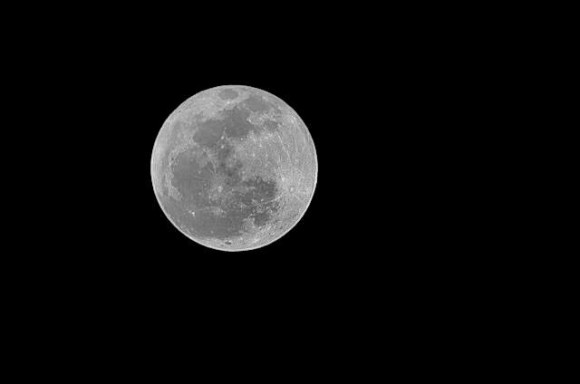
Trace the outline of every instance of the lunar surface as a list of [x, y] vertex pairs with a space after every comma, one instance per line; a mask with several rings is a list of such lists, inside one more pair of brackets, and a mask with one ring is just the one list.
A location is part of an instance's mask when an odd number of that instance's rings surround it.
[[276, 96], [255, 88], [240, 86], [221, 86], [198, 93], [181, 104], [168, 118], [160, 130], [154, 145], [151, 162], [151, 177], [157, 199], [165, 215], [178, 230], [192, 240], [207, 247], [227, 251], [241, 251], [259, 248], [278, 240], [298, 223], [311, 202], [317, 179], [317, 158], [311, 135], [297, 113]]

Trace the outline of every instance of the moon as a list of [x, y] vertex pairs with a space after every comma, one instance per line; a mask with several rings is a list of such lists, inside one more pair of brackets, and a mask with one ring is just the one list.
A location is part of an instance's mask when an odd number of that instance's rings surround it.
[[227, 85], [204, 90], [187, 99], [172, 112], [159, 131], [154, 144], [151, 159], [151, 174], [153, 189], [160, 207], [173, 226], [191, 240], [203, 246], [224, 251], [245, 251], [263, 247], [281, 238], [299, 222], [311, 203], [317, 182], [318, 164], [315, 147], [309, 131], [297, 113], [281, 99], [263, 90], [242, 85]]

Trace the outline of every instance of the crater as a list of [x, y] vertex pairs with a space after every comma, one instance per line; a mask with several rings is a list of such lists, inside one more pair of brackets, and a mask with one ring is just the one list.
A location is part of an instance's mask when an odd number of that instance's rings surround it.
[[218, 98], [219, 97], [223, 100], [232, 100], [237, 98], [239, 94], [238, 93], [236, 90], [229, 88], [225, 88], [221, 90], [220, 90], [218, 94]]

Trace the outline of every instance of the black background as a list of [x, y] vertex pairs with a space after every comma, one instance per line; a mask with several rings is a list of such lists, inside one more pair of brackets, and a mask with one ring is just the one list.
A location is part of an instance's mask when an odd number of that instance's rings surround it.
[[[239, 60], [181, 55], [179, 59], [145, 56], [133, 61], [134, 56], [121, 67], [112, 66], [93, 80], [99, 101], [89, 139], [91, 173], [84, 171], [87, 188], [77, 197], [82, 207], [94, 207], [87, 218], [84, 208], [79, 208], [80, 218], [91, 231], [71, 243], [77, 252], [89, 251], [87, 272], [99, 271], [121, 286], [136, 284], [145, 289], [191, 289], [191, 284], [204, 290], [216, 283], [215, 289], [233, 289], [241, 283], [246, 289], [256, 283], [262, 294], [270, 294], [265, 286], [280, 287], [282, 292], [321, 290], [347, 291], [410, 279], [432, 278], [431, 273], [457, 261], [453, 258], [436, 258], [436, 254], [456, 251], [462, 244], [453, 231], [446, 232], [449, 219], [444, 200], [459, 192], [449, 188], [445, 170], [446, 154], [437, 147], [446, 134], [424, 121], [438, 118], [438, 111], [429, 104], [443, 94], [432, 95], [436, 86], [413, 60], [386, 60], [378, 55], [349, 56], [350, 51], [339, 50], [321, 62], [308, 57], [309, 52], [292, 58], [275, 56], [265, 62], [258, 58], [241, 56]], [[247, 85], [267, 91], [281, 98], [299, 114], [311, 133], [317, 151], [319, 171], [317, 186], [310, 206], [298, 224], [284, 236], [266, 247], [244, 252], [222, 252], [199, 245], [179, 232], [164, 215], [154, 195], [150, 177], [150, 160], [154, 141], [164, 121], [177, 106], [189, 97], [208, 88], [228, 84]]]
[[[451, 86], [447, 74], [454, 63], [439, 63], [446, 51], [429, 45], [426, 35], [414, 41], [411, 32], [386, 43], [379, 38], [362, 40], [346, 34], [330, 38], [299, 35], [300, 40], [260, 39], [259, 50], [235, 38], [227, 44], [214, 35], [211, 48], [185, 41], [157, 40], [155, 36], [88, 36], [83, 38], [83, 44], [49, 48], [48, 54], [56, 59], [36, 72], [58, 103], [68, 106], [66, 116], [57, 108], [65, 150], [57, 152], [67, 170], [58, 176], [72, 187], [66, 192], [65, 206], [74, 219], [55, 226], [64, 236], [51, 238], [76, 262], [87, 266], [86, 272], [104, 273], [119, 282], [159, 280], [169, 284], [195, 281], [190, 273], [205, 281], [220, 275], [236, 277], [257, 276], [287, 283], [297, 276], [313, 284], [367, 276], [364, 283], [372, 283], [388, 270], [418, 272], [418, 267], [427, 271], [435, 265], [430, 252], [461, 246], [444, 229], [448, 222], [443, 201], [459, 191], [450, 187], [447, 166], [453, 163], [446, 150], [456, 132], [452, 127], [461, 115], [448, 112], [458, 104], [446, 103]], [[299, 114], [312, 135], [318, 157], [319, 175], [313, 199], [302, 220], [282, 238], [264, 248], [243, 252], [221, 252], [198, 245], [179, 232], [164, 215], [152, 190], [150, 170], [151, 154], [156, 137], [167, 116], [186, 99], [207, 88], [228, 84], [253, 86], [279, 96]], [[71, 263], [67, 255], [62, 263]]]
[[[6, 348], [24, 367], [17, 374], [58, 372], [72, 375], [75, 368], [92, 375], [111, 369], [150, 374], [165, 359], [197, 376], [207, 361], [220, 366], [211, 373], [232, 372], [235, 362], [251, 356], [253, 364], [242, 366], [262, 373], [273, 367], [280, 373], [319, 369], [319, 376], [389, 375], [402, 365], [403, 375], [463, 375], [458, 366], [477, 374], [511, 366], [523, 347], [534, 354], [542, 337], [529, 338], [531, 328], [544, 329], [542, 313], [560, 313], [545, 260], [533, 260], [534, 232], [518, 237], [522, 222], [535, 215], [536, 202], [527, 203], [528, 191], [513, 188], [530, 159], [518, 152], [530, 130], [520, 116], [537, 116], [531, 107], [517, 109], [521, 94], [532, 91], [543, 68], [529, 66], [545, 56], [537, 47], [541, 40], [553, 45], [542, 17], [526, 15], [525, 6], [510, 14], [503, 8], [410, 4], [404, 10], [346, 2], [324, 6], [270, 3], [266, 6], [218, 3], [218, 10], [206, 11], [198, 2], [188, 9], [171, 4], [164, 14], [159, 3], [141, 4], [124, 11], [120, 5], [26, 5], [21, 20], [7, 11], [3, 47], [3, 86], [15, 82], [3, 111], [16, 122], [5, 123], [3, 149], [15, 151], [2, 166], [12, 173], [4, 178], [5, 210], [16, 210], [16, 218], [5, 219], [2, 274], [6, 334], [17, 340]], [[154, 141], [165, 119], [184, 100], [205, 89], [226, 84], [252, 86], [279, 96], [299, 114], [312, 135], [318, 158], [318, 180], [312, 201], [302, 220], [282, 238], [258, 250], [228, 253], [202, 247], [177, 231], [158, 205], [151, 182], [150, 163]], [[571, 291], [557, 269], [558, 290]], [[532, 27], [518, 24], [523, 20], [540, 27], [540, 32], [530, 36]], [[513, 60], [527, 43], [532, 54]], [[529, 151], [542, 151], [542, 145], [533, 144]]]
[[[69, 255], [62, 260], [86, 266], [86, 273], [108, 276], [121, 285], [135, 280], [143, 284], [188, 284], [197, 280], [236, 281], [268, 278], [272, 284], [294, 285], [293, 279], [303, 280], [303, 284], [330, 284], [368, 277], [364, 283], [373, 284], [386, 272], [383, 265], [415, 265], [417, 258], [430, 259], [420, 254], [434, 239], [428, 228], [435, 216], [429, 214], [427, 205], [433, 196], [432, 176], [425, 178], [429, 165], [422, 150], [431, 143], [433, 128], [423, 126], [423, 118], [432, 118], [421, 101], [432, 88], [417, 62], [400, 53], [384, 56], [384, 47], [377, 44], [329, 45], [322, 41], [311, 45], [280, 44], [277, 49], [249, 54], [246, 45], [235, 46], [223, 52], [212, 52], [175, 46], [111, 44], [97, 49], [80, 49], [53, 68], [67, 81], [63, 102], [74, 103], [76, 113], [69, 115], [63, 161], [75, 182], [66, 204], [74, 220], [63, 222], [57, 227], [65, 237], [53, 239]], [[318, 157], [318, 182], [310, 206], [298, 224], [284, 236], [266, 247], [246, 252], [222, 252], [199, 245], [179, 232], [166, 217], [158, 203], [151, 184], [150, 162], [154, 142], [163, 123], [172, 111], [188, 98], [205, 89], [227, 84], [252, 86], [270, 92], [286, 102], [299, 114], [311, 133]]]
[[[477, 231], [467, 222], [477, 208], [468, 196], [481, 186], [469, 180], [470, 153], [476, 148], [476, 128], [484, 123], [485, 115], [474, 109], [477, 102], [469, 92], [487, 77], [472, 65], [483, 60], [478, 51], [469, 51], [476, 38], [459, 39], [456, 31], [440, 28], [437, 35], [412, 23], [360, 19], [351, 24], [335, 19], [327, 30], [315, 17], [308, 27], [296, 22], [289, 24], [272, 22], [257, 28], [242, 28], [245, 33], [199, 28], [189, 30], [165, 28], [143, 20], [143, 25], [127, 24], [122, 17], [103, 28], [74, 19], [74, 27], [34, 36], [29, 45], [18, 45], [27, 59], [20, 69], [28, 85], [21, 100], [40, 99], [26, 115], [46, 122], [47, 129], [35, 129], [35, 141], [50, 148], [47, 164], [40, 186], [50, 197], [42, 209], [52, 210], [51, 219], [42, 223], [44, 242], [26, 242], [33, 249], [39, 244], [58, 251], [57, 257], [37, 260], [40, 269], [58, 270], [79, 282], [103, 280], [96, 286], [114, 291], [138, 290], [171, 292], [213, 289], [260, 286], [263, 294], [300, 289], [304, 292], [331, 289], [345, 292], [361, 286], [427, 281], [460, 265], [466, 259], [453, 256], [483, 248], [482, 242], [466, 243]], [[165, 216], [156, 199], [151, 182], [150, 163], [154, 142], [164, 121], [181, 102], [205, 89], [226, 84], [256, 87], [280, 97], [298, 113], [312, 135], [318, 158], [318, 180], [312, 201], [302, 220], [283, 237], [263, 248], [241, 252], [221, 252], [196, 244], [178, 231]]]
[[[497, 121], [490, 121], [486, 108], [496, 109], [495, 99], [484, 92], [493, 85], [493, 67], [504, 63], [488, 59], [475, 34], [464, 34], [465, 26], [448, 28], [428, 11], [411, 10], [407, 18], [373, 9], [354, 14], [349, 7], [337, 16], [334, 8], [307, 20], [310, 10], [285, 21], [278, 17], [239, 19], [221, 31], [219, 23], [199, 24], [205, 14], [176, 9], [171, 13], [187, 17], [161, 26], [161, 17], [145, 18], [133, 13], [114, 18], [115, 10], [92, 24], [84, 16], [40, 29], [13, 54], [18, 71], [5, 73], [19, 81], [19, 91], [11, 98], [24, 107], [16, 127], [28, 137], [7, 145], [17, 147], [19, 172], [30, 184], [10, 183], [19, 195], [6, 205], [31, 208], [30, 216], [19, 214], [25, 234], [12, 252], [20, 268], [4, 268], [16, 281], [9, 291], [31, 325], [31, 336], [54, 338], [47, 345], [61, 345], [59, 328], [80, 346], [104, 344], [109, 351], [120, 345], [149, 352], [151, 345], [186, 339], [176, 350], [195, 349], [197, 335], [209, 336], [213, 348], [222, 349], [215, 337], [239, 341], [237, 355], [245, 355], [256, 334], [266, 338], [265, 351], [287, 344], [308, 356], [315, 365], [332, 349], [348, 356], [364, 351], [364, 363], [385, 360], [373, 352], [399, 339], [403, 353], [427, 350], [427, 355], [439, 355], [439, 346], [448, 344], [447, 334], [455, 332], [467, 344], [461, 329], [489, 337], [473, 319], [486, 319], [485, 306], [496, 304], [486, 293], [508, 276], [502, 264], [487, 256], [504, 252], [489, 239], [507, 237], [493, 216], [493, 196], [504, 192], [489, 187], [478, 168], [480, 159], [487, 162], [495, 154], [477, 150]], [[151, 153], [159, 130], [170, 113], [186, 99], [205, 89], [225, 84], [257, 87], [280, 97], [298, 113], [312, 134], [318, 158], [318, 180], [312, 201], [302, 220], [283, 237], [263, 248], [241, 252], [221, 252], [201, 246], [180, 233], [165, 216], [156, 199], [151, 182]], [[504, 317], [490, 318], [489, 323], [501, 323]], [[501, 271], [488, 277], [486, 270]]]

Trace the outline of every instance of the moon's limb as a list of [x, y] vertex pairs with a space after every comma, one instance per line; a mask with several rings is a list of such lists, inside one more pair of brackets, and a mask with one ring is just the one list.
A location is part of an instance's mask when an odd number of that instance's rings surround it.
[[193, 240], [208, 247], [224, 250], [249, 250], [268, 244], [282, 236], [298, 222], [309, 205], [316, 185], [317, 173], [317, 159], [312, 137], [298, 115], [280, 99], [263, 91], [243, 86], [222, 86], [201, 92], [182, 103], [165, 121], [154, 144], [151, 162], [151, 177], [158, 201], [168, 219], [183, 233]]

